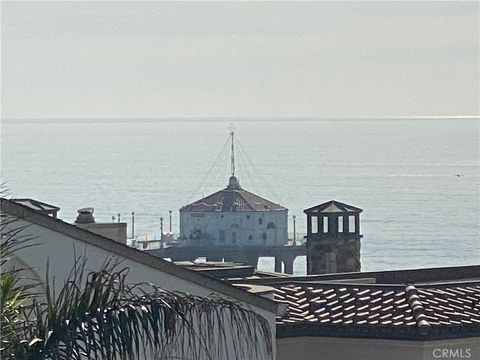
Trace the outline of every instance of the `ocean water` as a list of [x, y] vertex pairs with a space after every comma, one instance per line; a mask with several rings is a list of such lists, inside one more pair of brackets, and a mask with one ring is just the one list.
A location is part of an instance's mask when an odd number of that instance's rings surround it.
[[[237, 148], [237, 173], [243, 187], [288, 208], [290, 216], [297, 215], [297, 232], [305, 231], [304, 209], [332, 199], [362, 207], [362, 270], [366, 271], [476, 264], [480, 263], [479, 134], [479, 119], [396, 120], [239, 120], [234, 123], [239, 144]], [[109, 221], [118, 214], [130, 223], [130, 212], [136, 211], [135, 234], [159, 234], [159, 217], [168, 218], [168, 210], [173, 209], [173, 231], [178, 232], [178, 209], [185, 204], [218, 190], [226, 185], [229, 174], [229, 152], [226, 144], [231, 120], [125, 120], [48, 120], [26, 121], [4, 120], [1, 127], [1, 172], [11, 194], [16, 197], [31, 197], [61, 207], [60, 217], [67, 221], [74, 221], [78, 207], [94, 206], [96, 221]], [[296, 274], [305, 274], [305, 257], [296, 259], [294, 270]], [[259, 264], [260, 269], [273, 270], [273, 259], [265, 258]]]

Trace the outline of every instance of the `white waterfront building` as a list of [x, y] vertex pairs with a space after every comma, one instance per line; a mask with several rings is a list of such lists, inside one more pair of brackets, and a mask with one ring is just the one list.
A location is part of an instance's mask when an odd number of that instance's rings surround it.
[[191, 246], [282, 246], [288, 244], [288, 209], [280, 205], [259, 196], [242, 188], [238, 179], [235, 175], [234, 134], [232, 130], [231, 135], [231, 151], [232, 155], [231, 164], [232, 169], [230, 179], [227, 187], [208, 196], [180, 208], [180, 237], [183, 242]]

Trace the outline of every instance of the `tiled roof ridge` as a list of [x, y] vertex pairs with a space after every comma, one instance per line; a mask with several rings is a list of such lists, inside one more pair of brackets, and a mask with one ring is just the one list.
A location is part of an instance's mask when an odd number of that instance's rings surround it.
[[428, 332], [430, 325], [426, 318], [425, 314], [425, 310], [420, 300], [420, 295], [419, 297], [418, 291], [414, 284], [407, 284], [405, 288], [405, 293], [406, 299], [411, 309], [414, 318], [418, 328], [424, 332]]
[[[321, 281], [315, 280], [310, 281], [306, 280], [296, 280], [295, 277], [284, 277], [286, 278], [262, 279], [257, 280], [273, 280], [270, 282], [265, 282], [265, 285], [260, 281], [252, 281], [252, 279], [248, 279], [244, 282], [252, 282], [252, 284], [274, 286], [299, 286], [303, 287], [312, 286], [335, 288], [341, 288], [343, 287], [351, 289], [356, 288], [382, 290], [393, 290], [404, 291], [406, 286], [411, 285], [418, 291], [419, 290], [428, 289], [433, 287], [441, 289], [454, 287], [455, 286], [480, 286], [480, 279], [477, 279], [461, 281], [456, 280], [443, 282], [406, 284], [396, 283], [388, 283], [384, 284], [380, 283], [365, 283], [355, 282], [353, 281], [359, 279], [351, 279], [351, 282], [347, 282], [343, 280], [325, 280]], [[371, 280], [374, 278], [360, 278], [360, 280]], [[275, 280], [281, 281], [285, 281], [277, 284], [273, 282]]]

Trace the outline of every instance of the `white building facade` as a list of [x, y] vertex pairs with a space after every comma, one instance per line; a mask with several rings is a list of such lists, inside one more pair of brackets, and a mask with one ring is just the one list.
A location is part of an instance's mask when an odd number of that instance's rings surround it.
[[241, 188], [238, 179], [232, 175], [226, 188], [185, 206], [180, 209], [180, 237], [184, 243], [193, 246], [282, 246], [288, 243], [288, 209]]

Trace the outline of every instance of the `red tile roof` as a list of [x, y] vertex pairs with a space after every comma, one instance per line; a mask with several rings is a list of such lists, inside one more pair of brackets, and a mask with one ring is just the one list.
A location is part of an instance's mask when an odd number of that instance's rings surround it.
[[274, 296], [276, 301], [288, 304], [288, 312], [283, 316], [277, 318], [277, 333], [279, 337], [304, 336], [341, 336], [422, 339], [429, 338], [460, 337], [461, 333], [471, 336], [480, 336], [480, 282], [472, 283], [457, 283], [434, 285], [363, 285], [293, 283], [288, 285], [275, 285]]
[[197, 211], [205, 212], [214, 211], [230, 212], [237, 211], [272, 211], [287, 210], [287, 209], [278, 204], [272, 202], [248, 191], [241, 188], [232, 189], [226, 188], [185, 206], [180, 209], [180, 211], [192, 212]]

